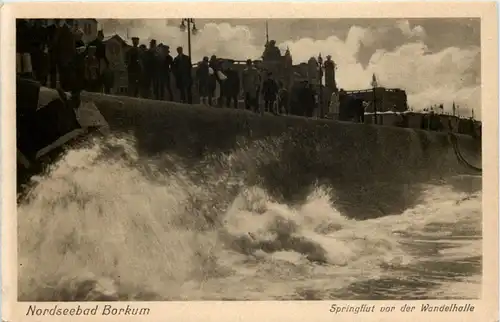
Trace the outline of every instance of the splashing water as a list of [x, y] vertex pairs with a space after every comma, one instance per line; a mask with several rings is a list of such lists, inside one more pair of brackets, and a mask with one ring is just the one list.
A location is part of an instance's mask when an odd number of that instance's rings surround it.
[[[71, 151], [45, 175], [40, 177], [18, 209], [19, 300], [202, 300], [225, 299], [247, 300], [290, 299], [402, 299], [479, 297], [481, 281], [481, 192], [462, 192], [447, 184], [425, 186], [418, 203], [401, 213], [362, 221], [349, 218], [336, 208], [334, 188], [319, 184], [302, 203], [286, 203], [275, 201], [257, 181], [251, 185], [243, 178], [256, 175], [250, 164], [255, 153], [246, 147], [228, 154], [206, 157], [194, 171], [174, 155], [161, 155], [147, 161], [138, 156], [130, 139], [109, 139], [92, 146]], [[481, 178], [470, 177], [464, 180], [477, 181]]]

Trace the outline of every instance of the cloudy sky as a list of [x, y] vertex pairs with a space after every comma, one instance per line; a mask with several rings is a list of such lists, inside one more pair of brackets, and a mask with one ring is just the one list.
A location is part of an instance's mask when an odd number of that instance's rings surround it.
[[[371, 76], [374, 72], [382, 86], [403, 88], [407, 91], [410, 105], [415, 109], [422, 109], [431, 104], [443, 103], [449, 111], [454, 100], [461, 106], [460, 113], [467, 116], [474, 107], [475, 116], [480, 116], [480, 19], [459, 18], [455, 19], [434, 18], [430, 19], [276, 19], [268, 21], [270, 39], [274, 39], [283, 51], [289, 46], [295, 63], [300, 63], [320, 53], [324, 56], [330, 54], [338, 65], [337, 78], [339, 86], [345, 89], [360, 89], [369, 87]], [[195, 61], [206, 55], [216, 54], [217, 56], [238, 59], [257, 58], [261, 55], [265, 41], [265, 20], [253, 19], [201, 20], [196, 20], [196, 25], [200, 32], [192, 38], [192, 54]], [[187, 47], [187, 35], [179, 31], [180, 20], [99, 20], [106, 35], [117, 33], [124, 37], [139, 36], [143, 44], [153, 38], [173, 47], [181, 45]]]

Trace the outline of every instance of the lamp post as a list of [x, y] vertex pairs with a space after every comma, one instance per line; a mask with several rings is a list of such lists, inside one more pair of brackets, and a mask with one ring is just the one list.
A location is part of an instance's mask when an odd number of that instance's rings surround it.
[[377, 114], [376, 95], [376, 88], [378, 87], [378, 83], [375, 74], [372, 75], [372, 80], [371, 84], [373, 91], [373, 110], [374, 120], [374, 124], [378, 124]]
[[322, 86], [323, 68], [323, 60], [321, 54], [321, 52], [318, 57], [319, 86], [318, 95], [319, 115], [320, 118], [323, 118], [323, 90]]
[[[182, 32], [186, 31], [187, 28], [188, 35], [188, 55], [191, 60], [191, 34], [196, 35], [198, 31], [197, 29], [193, 18], [183, 18], [179, 27], [181, 31]], [[192, 30], [191, 28], [191, 24], [193, 25]], [[187, 23], [187, 27], [186, 26]]]

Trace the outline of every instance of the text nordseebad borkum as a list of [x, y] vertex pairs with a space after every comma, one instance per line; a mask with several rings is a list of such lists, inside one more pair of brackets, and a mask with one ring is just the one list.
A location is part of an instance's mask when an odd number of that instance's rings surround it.
[[145, 307], [139, 307], [126, 305], [126, 307], [109, 305], [110, 304], [102, 305], [97, 305], [90, 307], [78, 305], [70, 308], [58, 305], [57, 304], [49, 308], [43, 307], [43, 308], [36, 305], [29, 305], [26, 316], [93, 316], [98, 315], [107, 316], [130, 315], [150, 315], [150, 309]]

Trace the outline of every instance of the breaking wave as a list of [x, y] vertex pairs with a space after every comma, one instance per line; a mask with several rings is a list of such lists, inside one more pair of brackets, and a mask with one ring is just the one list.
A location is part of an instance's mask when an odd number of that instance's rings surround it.
[[[133, 138], [97, 139], [90, 145], [70, 151], [45, 174], [38, 177], [18, 209], [19, 299], [49, 301], [72, 300], [234, 300], [451, 298], [478, 297], [480, 292], [481, 254], [481, 206], [480, 177], [460, 177], [438, 184], [415, 184], [415, 200], [400, 210], [360, 219], [360, 213], [375, 211], [369, 202], [349, 200], [338, 194], [338, 187], [319, 181], [301, 192], [303, 198], [281, 198], [263, 178], [272, 172], [261, 172], [263, 165], [280, 156], [274, 152], [281, 141], [257, 141], [226, 153], [210, 154], [195, 162], [186, 160], [172, 153], [160, 153], [147, 159], [138, 155]], [[387, 197], [382, 203], [390, 204], [395, 201]]]

